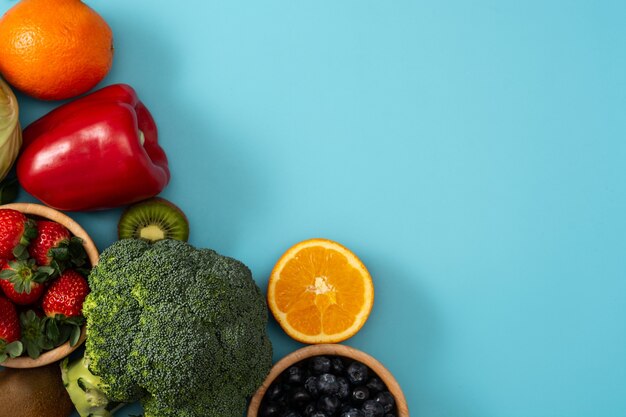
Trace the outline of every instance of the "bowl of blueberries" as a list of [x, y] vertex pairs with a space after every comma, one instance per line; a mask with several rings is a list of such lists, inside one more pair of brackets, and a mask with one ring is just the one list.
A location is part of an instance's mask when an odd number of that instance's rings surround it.
[[299, 349], [286, 356], [275, 364], [264, 382], [252, 398], [248, 410], [247, 417], [408, 417], [409, 413], [405, 397], [399, 385], [391, 373], [378, 361], [368, 354], [348, 346], [337, 344], [316, 344]]

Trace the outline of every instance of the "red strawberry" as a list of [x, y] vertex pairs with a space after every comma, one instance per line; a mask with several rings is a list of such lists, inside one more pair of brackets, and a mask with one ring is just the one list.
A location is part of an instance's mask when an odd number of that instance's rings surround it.
[[21, 335], [19, 318], [15, 306], [7, 299], [3, 297], [0, 297], [0, 363], [7, 359], [9, 357], [16, 357], [22, 354], [23, 348], [22, 344], [19, 340]]
[[30, 256], [35, 260], [38, 265], [50, 265], [52, 258], [51, 254], [49, 253], [50, 249], [57, 248], [63, 242], [69, 241], [71, 235], [68, 229], [56, 222], [44, 220], [36, 221], [37, 237], [32, 240], [28, 248]]
[[41, 284], [33, 282], [30, 284], [30, 288], [29, 292], [17, 292], [14, 285], [7, 280], [0, 280], [0, 286], [7, 298], [8, 298], [14, 303], [20, 305], [31, 305], [36, 303], [44, 292], [45, 286]]
[[68, 267], [73, 268], [83, 268], [87, 263], [87, 256], [84, 248], [82, 239], [71, 235], [68, 229], [56, 222], [45, 220], [36, 221], [37, 236], [31, 242], [28, 248], [30, 256], [35, 260], [38, 265], [50, 266], [59, 274]]
[[74, 270], [68, 269], [61, 274], [58, 278], [51, 283], [43, 298], [42, 305], [44, 313], [48, 317], [54, 317], [62, 314], [65, 318], [82, 316], [82, 308], [84, 300], [89, 292], [89, 288], [86, 279], [79, 273]]
[[11, 209], [0, 209], [0, 258], [7, 259], [12, 259], [15, 257], [19, 257], [25, 253], [26, 247], [31, 239], [35, 237], [36, 233], [35, 224], [33, 220], [29, 219], [21, 212]]
[[39, 300], [45, 289], [43, 282], [49, 279], [53, 271], [48, 267], [42, 267], [38, 269], [33, 260], [23, 261], [16, 260], [8, 262], [3, 260], [4, 264], [0, 273], [0, 286], [7, 297], [16, 304], [23, 305], [28, 305], [33, 304]]

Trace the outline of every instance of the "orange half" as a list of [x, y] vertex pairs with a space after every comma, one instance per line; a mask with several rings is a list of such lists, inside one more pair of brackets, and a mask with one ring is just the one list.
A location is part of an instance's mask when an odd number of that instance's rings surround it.
[[366, 268], [356, 255], [339, 243], [325, 239], [309, 239], [296, 244], [286, 251], [277, 262], [270, 276], [267, 295], [269, 308], [280, 325], [289, 336], [303, 343], [336, 343], [347, 339], [355, 334], [363, 326], [369, 315], [373, 306], [374, 294], [372, 279]]

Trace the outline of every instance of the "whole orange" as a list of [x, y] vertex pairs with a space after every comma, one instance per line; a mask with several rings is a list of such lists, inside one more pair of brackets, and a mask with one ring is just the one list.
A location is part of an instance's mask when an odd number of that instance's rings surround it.
[[103, 18], [91, 8], [79, 0], [22, 0], [0, 17], [0, 73], [12, 85], [26, 94], [44, 100], [59, 100], [76, 96], [88, 91], [104, 78], [111, 68], [113, 56], [113, 38], [111, 29]]

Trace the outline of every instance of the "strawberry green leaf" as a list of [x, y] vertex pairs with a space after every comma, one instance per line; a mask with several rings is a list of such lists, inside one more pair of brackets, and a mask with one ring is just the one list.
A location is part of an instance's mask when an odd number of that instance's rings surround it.
[[82, 239], [78, 237], [74, 236], [70, 239], [68, 248], [69, 246], [70, 255], [73, 257], [82, 257], [85, 252], [83, 244], [83, 239]]
[[85, 319], [85, 318], [81, 316], [77, 317], [75, 317], [65, 318], [64, 321], [65, 322], [75, 326], [82, 326], [83, 323], [84, 325]]
[[22, 328], [22, 329], [26, 326], [30, 325], [31, 323], [36, 322], [39, 318], [33, 310], [29, 310], [20, 314], [20, 324]]
[[54, 268], [49, 266], [42, 266], [37, 269], [32, 278], [32, 281], [39, 283], [44, 283], [57, 276], [57, 274]]
[[75, 346], [78, 342], [80, 338], [81, 332], [81, 328], [78, 326], [72, 326], [71, 334], [69, 339], [70, 343], [70, 346]]
[[90, 274], [91, 270], [90, 268], [86, 267], [79, 267], [75, 269], [76, 271], [77, 272], [86, 277], [87, 276]]
[[30, 280], [26, 281], [20, 280], [14, 283], [14, 288], [16, 292], [30, 294], [31, 290]]
[[58, 247], [52, 248], [48, 250], [48, 256], [49, 256], [59, 261], [65, 261], [69, 259], [70, 259], [70, 251], [67, 245], [59, 245]]
[[71, 262], [74, 267], [81, 267], [87, 264], [88, 259], [87, 254], [84, 247], [82, 239], [77, 237], [71, 237], [68, 248]]
[[21, 340], [29, 357], [35, 359], [39, 357], [42, 351], [49, 350], [54, 347], [52, 343], [46, 334], [45, 328], [46, 320], [37, 316], [37, 315], [33, 310], [29, 310], [20, 314], [20, 322], [22, 330], [22, 336]]
[[60, 329], [59, 329], [57, 321], [53, 318], [47, 318], [46, 321], [45, 325], [46, 335], [51, 342], [55, 345], [57, 345], [57, 341], [59, 340], [60, 336]]
[[58, 314], [53, 317], [48, 317], [46, 326], [47, 326], [46, 334], [54, 346], [58, 346], [68, 341], [69, 339], [71, 347], [77, 344], [81, 333], [81, 327], [85, 320], [84, 317], [67, 317], [61, 314]]
[[5, 269], [1, 271], [0, 272], [0, 279], [2, 279], [9, 280], [16, 275], [15, 271], [11, 269]]
[[48, 275], [53, 275], [55, 271], [54, 268], [53, 268], [49, 266], [41, 266], [38, 268], [38, 272], [41, 272]]
[[28, 356], [33, 359], [36, 359], [41, 355], [42, 349], [37, 342], [28, 340], [30, 341], [28, 341], [23, 342], [23, 343]]
[[65, 269], [64, 264], [60, 262], [53, 258], [50, 264], [50, 266], [54, 271], [54, 275], [57, 276], [61, 275], [64, 269]]
[[55, 275], [59, 275], [69, 268], [81, 268], [89, 265], [87, 255], [83, 244], [83, 240], [77, 237], [73, 237], [69, 239], [61, 241], [56, 247], [49, 249], [47, 255], [51, 257], [50, 265], [55, 271]]
[[7, 344], [4, 349], [4, 353], [8, 355], [9, 357], [14, 358], [20, 356], [23, 352], [23, 346], [21, 342], [19, 341], [14, 341], [14, 342]]
[[31, 219], [28, 219], [25, 223], [24, 227], [24, 231], [20, 243], [25, 246], [29, 245], [30, 240], [34, 239], [37, 235], [38, 234], [35, 221]]
[[14, 255], [16, 259], [23, 260], [27, 260], [28, 256], [27, 246], [23, 244], [18, 244], [13, 250], [13, 255]]
[[[4, 362], [4, 361], [10, 357], [15, 357], [19, 356], [22, 352], [17, 352], [21, 345], [20, 341], [7, 344], [3, 339], [0, 339], [0, 363]], [[19, 346], [14, 344], [19, 343]]]
[[70, 339], [72, 331], [72, 326], [62, 323], [59, 328], [60, 332], [59, 338], [55, 341], [55, 345], [58, 346], [65, 343], [66, 342]]

